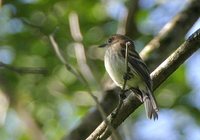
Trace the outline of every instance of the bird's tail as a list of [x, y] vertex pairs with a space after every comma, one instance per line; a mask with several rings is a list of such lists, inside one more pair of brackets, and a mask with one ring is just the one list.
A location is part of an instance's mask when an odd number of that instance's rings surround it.
[[148, 93], [143, 93], [143, 100], [147, 116], [150, 120], [152, 118], [155, 119], [153, 120], [158, 119], [158, 113], [157, 115], [158, 110], [159, 110], [155, 99], [151, 91], [149, 90], [148, 89]]

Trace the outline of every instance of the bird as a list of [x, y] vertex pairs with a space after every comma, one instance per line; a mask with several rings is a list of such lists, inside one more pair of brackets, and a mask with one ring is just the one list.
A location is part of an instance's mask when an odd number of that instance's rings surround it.
[[[111, 36], [110, 36], [106, 43], [100, 46], [101, 47], [105, 47], [106, 49], [104, 57], [104, 62], [105, 68], [107, 72], [115, 84], [121, 88], [122, 89], [123, 88], [124, 80], [126, 80], [126, 85], [125, 89], [127, 90], [131, 90], [142, 103], [144, 103], [145, 108], [147, 116], [150, 119], [158, 119], [158, 108], [157, 103], [153, 94], [153, 88], [152, 90], [153, 83], [150, 77], [150, 73], [148, 68], [147, 66], [136, 51], [134, 41], [132, 40], [128, 37], [124, 35], [119, 34], [115, 34]], [[126, 57], [126, 46], [128, 47], [128, 52]], [[125, 62], [125, 58], [127, 57], [127, 63]]]

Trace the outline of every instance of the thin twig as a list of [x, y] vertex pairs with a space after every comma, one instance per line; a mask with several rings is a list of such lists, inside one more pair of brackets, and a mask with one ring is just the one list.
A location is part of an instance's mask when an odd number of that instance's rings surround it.
[[[130, 42], [126, 42], [126, 46], [125, 57], [125, 73], [126, 71], [125, 75], [129, 74], [128, 73], [128, 48], [130, 44]], [[127, 80], [127, 78], [124, 78], [124, 82], [122, 90], [123, 89], [125, 91], [126, 84]]]
[[[116, 108], [112, 113], [112, 115], [111, 113], [113, 120], [115, 117], [116, 115], [117, 117], [117, 113], [118, 114], [120, 109], [123, 104], [123, 102], [125, 95], [126, 89], [127, 77], [126, 79], [128, 72], [128, 47], [130, 44], [130, 42], [128, 42], [126, 43], [125, 58], [125, 67], [124, 80], [123, 87], [122, 87], [120, 95], [119, 100], [118, 106]], [[111, 121], [112, 123], [112, 120]]]
[[20, 67], [12, 66], [8, 64], [6, 64], [0, 61], [0, 68], [4, 68], [15, 72], [21, 74], [28, 74], [26, 73], [31, 74], [40, 74], [45, 75], [49, 72], [48, 71], [46, 68], [40, 67]]
[[55, 40], [53, 36], [54, 35], [49, 35], [49, 38], [55, 52], [60, 61], [65, 65], [66, 69], [70, 72], [82, 83], [84, 83], [84, 80], [83, 80], [78, 72], [78, 71], [75, 70], [67, 61], [63, 56], [60, 50], [59, 49], [58, 45]]
[[[89, 94], [95, 102], [98, 110], [99, 110], [100, 113], [102, 117], [106, 124], [108, 124], [109, 129], [115, 133], [114, 131], [115, 131], [109, 123], [106, 118], [106, 114], [103, 109], [96, 96], [93, 94], [87, 81], [78, 71], [75, 71], [75, 70], [67, 61], [62, 54], [52, 34], [51, 36], [50, 34], [49, 38], [55, 52], [60, 61], [66, 66], [67, 70], [73, 74], [82, 84], [84, 84], [87, 89]], [[116, 139], [117, 140], [117, 136]]]
[[[125, 71], [123, 79], [124, 79], [123, 87], [122, 87], [120, 95], [119, 100], [118, 106], [116, 108], [111, 114], [111, 115], [112, 116], [110, 121], [112, 124], [112, 122], [119, 113], [119, 111], [121, 108], [123, 104], [123, 101], [126, 96], [125, 94], [126, 90], [127, 77], [128, 73], [128, 48], [130, 44], [130, 42], [126, 42], [125, 57]], [[99, 139], [104, 139], [105, 136], [106, 138], [106, 134], [103, 134], [107, 132], [106, 128], [104, 131], [105, 131], [100, 137], [99, 135]]]

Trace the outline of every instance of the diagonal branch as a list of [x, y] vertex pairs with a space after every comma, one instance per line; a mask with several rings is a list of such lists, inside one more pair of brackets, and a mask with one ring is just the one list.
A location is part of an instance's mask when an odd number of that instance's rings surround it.
[[[151, 72], [154, 69], [163, 61], [174, 51], [175, 47], [179, 46], [183, 40], [183, 35], [185, 35], [194, 23], [195, 22], [196, 22], [199, 17], [200, 13], [200, 1], [198, 0], [190, 0], [188, 5], [187, 8], [175, 16], [170, 22], [166, 24], [155, 38], [149, 42], [146, 46], [140, 53], [141, 58], [143, 59], [150, 68]], [[151, 62], [156, 62], [157, 63], [153, 63]]]
[[49, 39], [57, 56], [61, 62], [65, 65], [66, 69], [74, 75], [80, 82], [84, 83], [84, 81], [78, 71], [75, 70], [68, 62], [64, 57], [62, 53], [59, 49], [58, 45], [55, 40], [53, 36], [54, 35], [49, 35]]
[[104, 121], [105, 119], [105, 123], [109, 124], [108, 125], [109, 130], [111, 130], [114, 134], [115, 139], [118, 140], [117, 135], [114, 128], [110, 125], [106, 118], [106, 114], [103, 107], [102, 106], [95, 95], [93, 94], [91, 89], [88, 83], [88, 82], [83, 75], [73, 68], [64, 57], [55, 40], [53, 36], [54, 35], [49, 35], [49, 39], [57, 56], [62, 63], [66, 66], [67, 70], [73, 74], [83, 85], [85, 85], [88, 91], [88, 93], [92, 98], [95, 101], [96, 105], [97, 108], [100, 113], [101, 116]]
[[158, 67], [151, 73], [151, 78], [153, 79], [153, 83], [154, 83], [153, 87], [154, 91], [157, 87], [159, 87], [161, 83], [162, 83], [185, 61], [196, 51], [200, 48], [200, 29], [199, 29], [191, 35], [177, 50], [173, 53]]
[[[188, 40], [187, 40], [173, 53], [159, 66], [151, 73], [151, 77], [154, 82], [153, 90], [154, 90], [176, 70], [182, 63], [186, 60], [196, 51], [200, 48], [200, 29], [190, 36]], [[126, 100], [124, 102], [123, 106], [120, 108], [118, 116], [113, 120], [111, 115], [110, 114], [107, 118], [108, 121], [112, 120], [112, 122], [111, 123], [114, 128], [116, 128], [132, 113], [142, 104], [134, 95], [135, 94], [130, 94]], [[88, 140], [95, 140], [98, 136], [98, 139], [103, 140], [110, 136], [111, 132], [107, 129], [105, 130], [106, 132], [103, 131], [103, 133], [99, 133], [100, 128], [105, 128], [106, 123], [104, 122], [102, 122], [91, 134], [87, 139]]]

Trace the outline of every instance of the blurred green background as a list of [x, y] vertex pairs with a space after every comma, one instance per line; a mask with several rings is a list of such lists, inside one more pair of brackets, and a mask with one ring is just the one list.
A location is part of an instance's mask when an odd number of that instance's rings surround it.
[[[86, 73], [92, 92], [100, 99], [102, 95], [102, 90], [106, 85], [109, 78], [105, 71], [103, 62], [104, 50], [97, 47], [98, 45], [103, 44], [108, 36], [117, 33], [124, 33], [124, 21], [128, 12], [129, 0], [93, 0], [89, 1], [83, 0], [6, 0], [1, 3], [0, 14], [0, 62], [17, 67], [30, 67], [34, 68], [39, 67], [45, 68], [48, 72], [45, 74], [29, 74], [17, 73], [6, 68], [0, 65], [0, 140], [58, 140], [69, 133], [71, 129], [78, 125], [82, 118], [95, 103], [91, 97], [87, 94], [88, 90], [74, 75], [70, 73], [60, 61], [54, 51], [48, 37], [50, 34], [54, 34], [55, 39], [67, 60], [74, 68]], [[152, 139], [157, 140], [175, 140], [200, 139], [200, 102], [200, 92], [200, 52], [198, 52], [192, 57], [171, 76], [157, 91], [157, 98], [160, 109], [160, 113], [159, 120], [155, 122], [147, 120], [145, 114], [143, 106], [136, 111], [137, 115], [131, 117], [122, 125], [123, 139], [128, 140], [148, 140]], [[187, 5], [187, 0], [139, 0], [133, 21], [136, 28], [130, 37], [135, 40], [138, 52], [159, 32], [159, 31], [167, 22]], [[78, 26], [82, 34], [82, 39], [80, 36], [75, 39], [70, 31], [75, 24], [72, 19], [78, 17]], [[81, 50], [77, 44], [77, 40], [84, 47], [85, 55], [80, 55]], [[83, 63], [86, 55], [87, 65], [81, 65], [76, 61], [83, 60]], [[198, 21], [188, 34], [200, 27]]]

